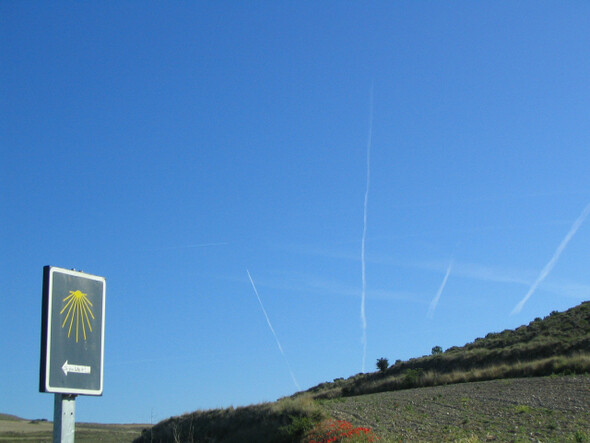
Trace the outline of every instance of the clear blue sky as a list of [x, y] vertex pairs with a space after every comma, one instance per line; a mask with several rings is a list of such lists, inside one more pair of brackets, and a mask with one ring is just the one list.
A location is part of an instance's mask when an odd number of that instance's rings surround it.
[[[271, 401], [325, 381], [362, 372], [374, 370], [377, 358], [406, 359], [430, 353], [432, 347], [462, 345], [488, 333], [511, 328], [590, 299], [590, 221], [585, 218], [590, 200], [590, 4], [586, 2], [214, 2], [0, 2], [0, 138], [1, 288], [0, 411], [31, 418], [53, 417], [53, 395], [38, 393], [42, 267], [46, 265], [80, 269], [107, 278], [104, 396], [77, 398], [77, 421], [154, 422], [192, 410]], [[365, 307], [366, 331], [362, 328], [361, 307]]]

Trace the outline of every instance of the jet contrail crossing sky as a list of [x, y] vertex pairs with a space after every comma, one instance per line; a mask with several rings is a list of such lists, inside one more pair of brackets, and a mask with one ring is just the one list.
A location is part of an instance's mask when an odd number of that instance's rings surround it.
[[452, 259], [449, 264], [444, 278], [433, 300], [431, 301], [427, 315], [428, 318], [433, 318], [435, 311], [442, 293], [445, 287], [451, 271], [453, 263]]
[[511, 315], [518, 314], [539, 285], [549, 274], [555, 265], [561, 254], [572, 238], [576, 233], [590, 212], [590, 203], [584, 209], [580, 216], [576, 220], [569, 231], [556, 250], [553, 256], [543, 269], [525, 296], [515, 307], [511, 313]]
[[285, 361], [289, 371], [291, 377], [297, 389], [301, 391], [301, 389], [295, 377], [288, 360], [283, 349], [276, 333], [272, 325], [268, 315], [264, 307], [261, 299], [258, 292], [253, 280], [248, 269], [247, 272], [248, 276], [257, 298], [262, 310], [265, 317], [268, 325], [275, 339], [279, 349]]
[[365, 372], [367, 344], [367, 334], [366, 332], [367, 326], [365, 306], [366, 302], [366, 273], [365, 250], [367, 227], [367, 215], [370, 180], [370, 158], [372, 139], [373, 115], [373, 85], [371, 85], [370, 98], [370, 103], [369, 126], [367, 146], [366, 167], [366, 190], [364, 200], [363, 225], [363, 231], [361, 243], [361, 267], [362, 281], [361, 304], [360, 315], [361, 319], [363, 352], [362, 357], [362, 372]]

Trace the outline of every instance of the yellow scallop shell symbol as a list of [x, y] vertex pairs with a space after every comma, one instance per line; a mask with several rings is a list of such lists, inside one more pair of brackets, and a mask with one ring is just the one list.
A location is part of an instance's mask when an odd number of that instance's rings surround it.
[[94, 320], [94, 316], [92, 312], [92, 303], [89, 301], [86, 293], [82, 293], [79, 289], [75, 291], [69, 291], [69, 295], [62, 300], [65, 304], [60, 313], [60, 315], [67, 311], [62, 326], [63, 329], [69, 321], [68, 334], [69, 339], [71, 335], [73, 326], [75, 320], [75, 337], [77, 343], [79, 340], [79, 329], [82, 329], [84, 341], [87, 337], [86, 330], [86, 324], [89, 332], [92, 332], [90, 317]]

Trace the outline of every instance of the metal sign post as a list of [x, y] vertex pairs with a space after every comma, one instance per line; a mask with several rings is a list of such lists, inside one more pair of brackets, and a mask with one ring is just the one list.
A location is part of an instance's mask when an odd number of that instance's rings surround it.
[[103, 395], [103, 367], [106, 283], [104, 278], [76, 271], [47, 266], [44, 268], [43, 281], [42, 328], [41, 336], [40, 392], [55, 393], [54, 414], [54, 442], [73, 442], [75, 425], [75, 395]]
[[54, 414], [53, 443], [74, 443], [75, 439], [75, 395], [65, 394], [55, 394], [54, 405]]

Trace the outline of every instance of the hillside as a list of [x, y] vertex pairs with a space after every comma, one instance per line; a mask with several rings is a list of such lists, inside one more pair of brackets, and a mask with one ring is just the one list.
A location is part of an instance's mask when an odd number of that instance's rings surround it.
[[468, 437], [473, 441], [496, 439], [510, 441], [520, 438], [540, 438], [558, 441], [588, 441], [590, 425], [590, 380], [588, 376], [571, 376], [590, 373], [590, 302], [585, 302], [565, 312], [553, 312], [543, 319], [537, 318], [526, 326], [487, 335], [461, 347], [453, 347], [441, 353], [398, 362], [383, 371], [334, 380], [272, 403], [220, 410], [201, 411], [168, 419], [143, 432], [136, 442], [206, 441], [211, 442], [299, 442], [310, 428], [328, 418], [344, 419], [357, 426], [372, 426], [383, 441], [418, 440], [454, 440]]
[[317, 399], [324, 399], [401, 389], [471, 381], [477, 381], [493, 379], [549, 375], [559, 373], [585, 373], [590, 371], [590, 302], [587, 301], [562, 313], [554, 311], [543, 319], [537, 318], [525, 326], [512, 330], [506, 330], [499, 333], [491, 333], [461, 347], [452, 347], [440, 354], [420, 357], [398, 362], [384, 371], [368, 374], [359, 374], [346, 379], [337, 379], [332, 382], [321, 384], [304, 392]]

